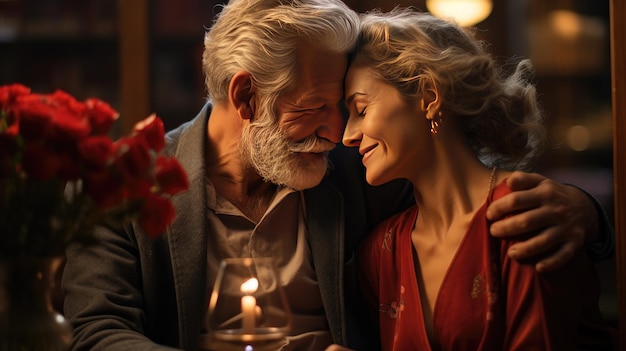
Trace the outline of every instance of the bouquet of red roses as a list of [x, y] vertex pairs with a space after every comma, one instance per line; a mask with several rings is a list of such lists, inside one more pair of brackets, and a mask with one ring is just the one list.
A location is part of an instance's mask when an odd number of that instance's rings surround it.
[[175, 213], [170, 197], [188, 188], [187, 176], [177, 160], [160, 154], [165, 145], [163, 123], [157, 116], [153, 115], [136, 124], [131, 135], [113, 141], [108, 135], [118, 116], [117, 112], [105, 102], [94, 98], [80, 101], [60, 90], [50, 94], [34, 94], [23, 84], [0, 86], [0, 257], [59, 255], [71, 241], [88, 241], [94, 226], [106, 222], [121, 224], [135, 218], [148, 236], [155, 237], [161, 235], [174, 219]]

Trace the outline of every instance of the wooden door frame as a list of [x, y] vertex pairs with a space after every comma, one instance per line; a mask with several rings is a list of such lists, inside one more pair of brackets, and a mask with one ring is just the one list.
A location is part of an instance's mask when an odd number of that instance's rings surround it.
[[626, 22], [622, 19], [626, 12], [626, 2], [622, 0], [610, 0], [611, 61], [613, 118], [613, 161], [615, 217], [616, 255], [616, 265], [618, 301], [618, 321], [620, 350], [626, 349], [626, 290], [626, 215], [626, 163]]
[[150, 48], [149, 23], [149, 5], [148, 0], [117, 0], [118, 11], [120, 54], [120, 106], [119, 111], [121, 116], [122, 126], [121, 134], [126, 135], [132, 130], [136, 122], [148, 117], [150, 102], [150, 63], [149, 52]]

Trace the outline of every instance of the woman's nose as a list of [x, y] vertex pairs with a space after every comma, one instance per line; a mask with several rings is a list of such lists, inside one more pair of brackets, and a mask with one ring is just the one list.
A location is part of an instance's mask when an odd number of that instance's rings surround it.
[[342, 141], [345, 146], [350, 147], [358, 147], [362, 138], [362, 134], [360, 130], [360, 122], [353, 118], [349, 118], [346, 125], [343, 135], [343, 139]]

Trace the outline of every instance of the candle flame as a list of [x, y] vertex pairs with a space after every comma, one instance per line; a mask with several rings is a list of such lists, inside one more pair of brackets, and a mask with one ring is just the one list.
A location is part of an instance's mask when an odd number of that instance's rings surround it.
[[258, 280], [255, 278], [251, 278], [244, 282], [241, 286], [241, 292], [246, 293], [250, 294], [255, 292], [258, 288]]

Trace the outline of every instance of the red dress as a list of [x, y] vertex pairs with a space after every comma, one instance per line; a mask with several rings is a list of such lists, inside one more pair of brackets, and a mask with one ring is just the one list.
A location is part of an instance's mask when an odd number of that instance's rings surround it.
[[430, 345], [426, 333], [414, 265], [411, 235], [418, 210], [414, 207], [383, 222], [365, 239], [358, 252], [358, 260], [361, 285], [367, 297], [369, 311], [379, 325], [383, 350], [411, 351], [448, 350], [452, 351], [477, 350], [555, 350], [614, 350], [615, 332], [604, 324], [598, 305], [601, 284], [592, 264], [582, 249], [566, 266], [555, 272], [538, 274], [532, 265], [522, 264], [507, 257], [506, 252], [512, 241], [493, 238], [488, 233], [488, 223], [485, 214], [489, 202], [511, 191], [504, 182], [494, 189], [486, 203], [477, 211], [449, 266], [441, 285], [433, 312], [433, 320], [436, 345]]

